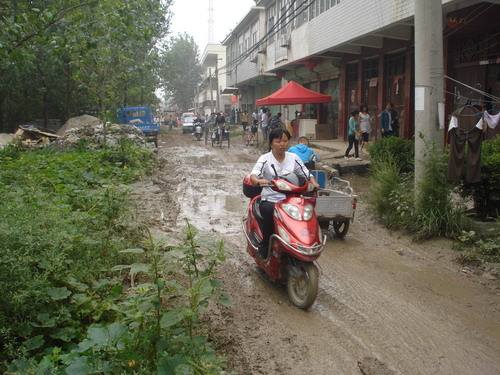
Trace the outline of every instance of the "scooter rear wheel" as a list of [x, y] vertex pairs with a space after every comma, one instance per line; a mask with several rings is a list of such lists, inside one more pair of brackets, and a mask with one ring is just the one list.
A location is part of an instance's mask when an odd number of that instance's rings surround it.
[[318, 291], [319, 275], [317, 267], [312, 263], [303, 263], [293, 267], [288, 274], [287, 285], [287, 290], [290, 301], [297, 307], [303, 309], [308, 309], [314, 302], [317, 296]]

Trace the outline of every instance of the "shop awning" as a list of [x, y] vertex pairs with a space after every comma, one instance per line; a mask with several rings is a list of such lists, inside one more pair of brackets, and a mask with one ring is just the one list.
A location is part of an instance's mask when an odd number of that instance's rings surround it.
[[227, 87], [223, 89], [221, 93], [224, 94], [230, 94], [237, 95], [239, 93], [239, 89], [236, 87]]
[[272, 94], [266, 97], [257, 100], [256, 103], [258, 106], [273, 105], [283, 105], [306, 104], [326, 103], [331, 101], [331, 96], [322, 94], [306, 88], [299, 84], [291, 80], [287, 85], [281, 88]]

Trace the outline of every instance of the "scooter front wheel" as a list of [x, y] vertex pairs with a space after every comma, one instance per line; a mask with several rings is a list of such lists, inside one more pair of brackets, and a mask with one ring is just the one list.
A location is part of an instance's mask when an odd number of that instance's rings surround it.
[[289, 270], [287, 282], [287, 290], [290, 301], [297, 307], [303, 309], [308, 309], [314, 302], [317, 296], [319, 280], [319, 272], [316, 266], [312, 263], [301, 263], [296, 266], [292, 266]]

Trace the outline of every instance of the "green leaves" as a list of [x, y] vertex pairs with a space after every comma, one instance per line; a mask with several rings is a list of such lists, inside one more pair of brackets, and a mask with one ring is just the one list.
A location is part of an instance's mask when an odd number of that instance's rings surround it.
[[47, 293], [51, 298], [52, 300], [57, 301], [65, 299], [71, 295], [71, 293], [66, 287], [62, 287], [60, 288], [52, 288], [48, 289]]
[[182, 109], [188, 109], [193, 101], [195, 94], [195, 90], [201, 79], [201, 68], [198, 55], [198, 48], [192, 37], [186, 34], [182, 34], [173, 38], [170, 43], [170, 48], [162, 55], [161, 76], [162, 82], [167, 92], [172, 92], [175, 103]]
[[44, 340], [42, 335], [37, 335], [39, 336], [35, 336], [27, 340], [23, 343], [24, 346], [27, 351], [32, 351], [36, 349], [39, 349], [44, 344], [45, 340]]
[[86, 375], [90, 373], [90, 367], [88, 363], [88, 358], [86, 357], [76, 357], [68, 367], [66, 368], [65, 373], [68, 375]]
[[178, 324], [183, 321], [186, 317], [190, 316], [191, 314], [190, 310], [182, 308], [178, 309], [174, 309], [167, 312], [162, 315], [160, 322], [160, 326], [165, 329], [170, 328]]
[[122, 338], [127, 331], [127, 327], [125, 325], [118, 323], [114, 323], [104, 326], [97, 325], [89, 327], [87, 334], [87, 338], [79, 344], [78, 349], [79, 352], [85, 352], [90, 349], [95, 350], [100, 350], [109, 347], [123, 348]]
[[4, 78], [0, 84], [0, 97], [6, 112], [4, 117], [9, 120], [12, 128], [22, 122], [44, 117], [44, 105], [49, 109], [51, 118], [65, 118], [84, 109], [97, 109], [103, 114], [108, 110], [114, 113], [117, 107], [128, 101], [130, 105], [140, 103], [155, 103], [155, 91], [158, 81], [157, 72], [151, 67], [160, 65], [158, 54], [154, 52], [158, 40], [164, 37], [169, 25], [170, 1], [142, 0], [127, 2], [116, 0], [82, 1], [75, 0], [60, 0], [56, 1], [34, 2], [14, 1], [12, 6], [3, 7], [0, 19], [0, 76]]

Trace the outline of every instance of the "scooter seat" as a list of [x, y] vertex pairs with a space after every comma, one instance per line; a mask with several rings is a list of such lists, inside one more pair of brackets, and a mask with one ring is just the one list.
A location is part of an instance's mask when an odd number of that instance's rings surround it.
[[262, 221], [263, 219], [260, 210], [260, 205], [261, 199], [259, 198], [260, 199], [256, 199], [253, 205], [253, 213], [257, 220]]

